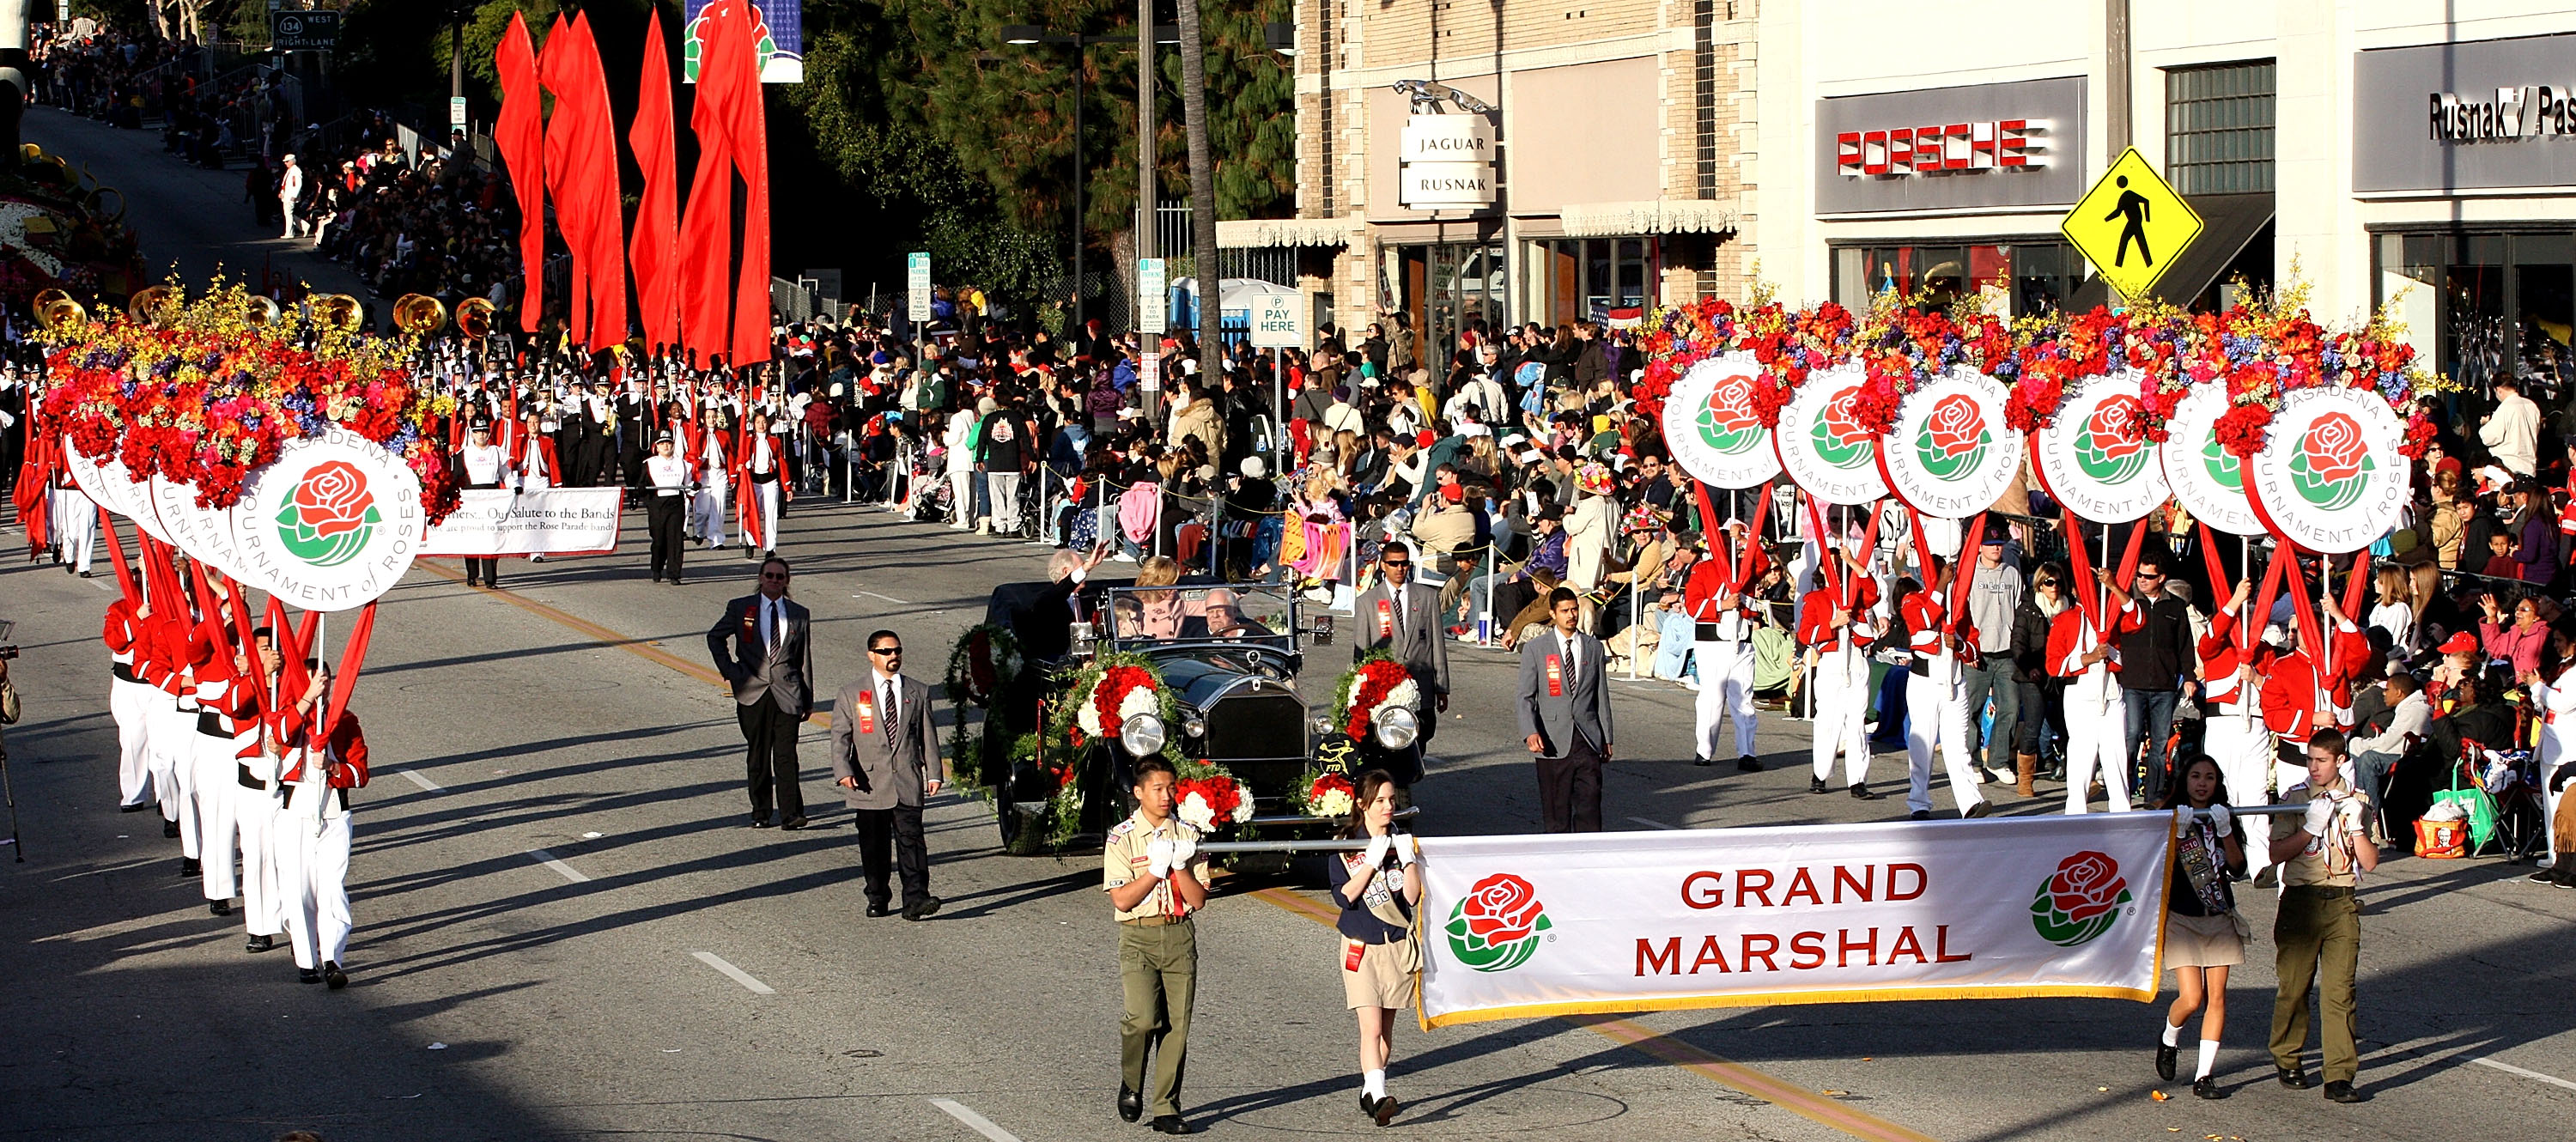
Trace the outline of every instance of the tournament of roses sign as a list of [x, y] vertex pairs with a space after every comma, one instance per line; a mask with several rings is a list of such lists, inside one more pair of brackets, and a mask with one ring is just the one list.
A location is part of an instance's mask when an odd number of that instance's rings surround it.
[[1876, 462], [1877, 441], [1853, 410], [1866, 377], [1860, 367], [1845, 365], [1811, 374], [1783, 408], [1772, 437], [1783, 471], [1818, 500], [1839, 505], [1870, 504], [1884, 497], [1889, 491]]
[[150, 503], [169, 543], [234, 579], [240, 579], [230, 512], [201, 508], [196, 502], [196, 490], [192, 485], [174, 482], [156, 475], [149, 482]]
[[165, 543], [170, 542], [170, 536], [157, 518], [148, 487], [132, 481], [121, 460], [111, 459], [102, 464], [82, 455], [66, 436], [61, 455], [77, 486], [96, 503], [119, 515], [132, 519], [144, 532]]
[[2001, 499], [2019, 473], [2022, 452], [2006, 425], [2004, 413], [2010, 394], [2001, 381], [1962, 367], [1908, 394], [1900, 405], [1889, 435], [1877, 446], [1877, 459], [1887, 486], [1906, 506], [1925, 516], [1955, 520], [1975, 515]]
[[2200, 385], [2185, 395], [2167, 421], [2168, 439], [2159, 451], [2171, 492], [2190, 515], [2220, 532], [2242, 536], [2262, 535], [2265, 529], [2245, 494], [2241, 460], [2223, 447], [2216, 434], [2217, 420], [2229, 410], [2228, 397], [2222, 384]]
[[2377, 393], [2339, 387], [2304, 389], [2289, 393], [2272, 421], [2265, 447], [2245, 463], [2246, 487], [2255, 513], [2270, 529], [2306, 551], [2341, 554], [2363, 549], [2395, 528], [2408, 500], [2412, 462], [2399, 451], [2406, 425]]
[[461, 505], [428, 531], [421, 554], [436, 557], [492, 557], [508, 555], [591, 555], [613, 553], [617, 542], [622, 488], [555, 488], [515, 494], [506, 490], [471, 490], [461, 493]]
[[2157, 990], [2172, 816], [2140, 812], [1972, 821], [1421, 839], [1425, 888], [1420, 1017], [1426, 1027], [1546, 1015], [1850, 1001], [2083, 996], [2153, 1000]]
[[1759, 364], [1750, 353], [1731, 352], [1698, 362], [1673, 384], [1662, 409], [1662, 435], [1675, 460], [1687, 474], [1716, 487], [1738, 489], [1760, 486], [1776, 478], [1781, 471], [1780, 456], [1771, 443], [1771, 432], [1762, 425], [1752, 404]]
[[291, 605], [309, 610], [336, 611], [358, 607], [382, 595], [405, 573], [417, 552], [424, 520], [419, 479], [398, 456], [362, 436], [335, 426], [322, 435], [288, 443], [278, 460], [254, 473], [232, 515], [235, 556], [245, 585], [262, 589]]
[[2030, 436], [2030, 447], [2041, 482], [2052, 497], [2081, 518], [2098, 523], [2123, 523], [2142, 518], [2169, 498], [2169, 491], [2156, 445], [2145, 436], [2145, 414], [2138, 373], [2124, 370], [2087, 380], [2070, 392], [2049, 426]]

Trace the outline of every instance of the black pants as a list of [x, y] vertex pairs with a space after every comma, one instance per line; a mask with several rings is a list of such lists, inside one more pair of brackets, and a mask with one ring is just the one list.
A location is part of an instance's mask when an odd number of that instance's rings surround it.
[[779, 708], [774, 700], [765, 697], [755, 703], [738, 706], [738, 720], [748, 748], [746, 760], [748, 792], [753, 816], [764, 817], [771, 812], [774, 792], [777, 809], [786, 820], [805, 816], [796, 746], [802, 719]]
[[684, 548], [681, 535], [687, 497], [683, 494], [664, 495], [657, 491], [650, 494], [647, 503], [652, 575], [657, 579], [667, 575], [673, 582], [681, 579]]
[[865, 897], [870, 907], [887, 908], [891, 899], [889, 856], [901, 876], [903, 906], [910, 908], [930, 897], [926, 847], [921, 806], [898, 806], [888, 809], [860, 809], [855, 812]]
[[1538, 757], [1536, 762], [1543, 830], [1552, 833], [1601, 831], [1602, 756], [1597, 749], [1577, 734], [1566, 756], [1558, 758]]
[[497, 586], [497, 559], [468, 557], [465, 561], [469, 584], [479, 581]]

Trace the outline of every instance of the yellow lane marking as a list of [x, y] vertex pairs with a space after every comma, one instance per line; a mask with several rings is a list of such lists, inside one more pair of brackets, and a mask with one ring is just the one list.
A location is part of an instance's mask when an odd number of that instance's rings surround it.
[[[1851, 1107], [1821, 1093], [1803, 1088], [1751, 1067], [1713, 1055], [1626, 1018], [1603, 1016], [1566, 1016], [1567, 1021], [1656, 1058], [1855, 1137], [1876, 1142], [1935, 1142], [1929, 1136]], [[560, 610], [506, 591], [493, 591], [494, 596], [601, 642], [720, 687], [726, 683], [712, 668], [677, 657]], [[1246, 895], [1329, 927], [1337, 918], [1336, 912], [1318, 901], [1285, 888], [1273, 887], [1253, 891]], [[462, 574], [435, 562], [419, 561], [415, 565], [454, 582], [462, 582]], [[809, 720], [828, 725], [828, 717], [818, 713]]]
[[[1576, 1015], [1561, 1018], [1620, 1044], [1634, 1048], [1657, 1059], [1775, 1105], [1826, 1126], [1871, 1142], [1935, 1142], [1929, 1136], [1848, 1106], [1832, 1098], [1669, 1037], [1631, 1019], [1612, 1016]], [[1308, 896], [1275, 886], [1246, 895], [1327, 926], [1338, 919], [1334, 910]]]

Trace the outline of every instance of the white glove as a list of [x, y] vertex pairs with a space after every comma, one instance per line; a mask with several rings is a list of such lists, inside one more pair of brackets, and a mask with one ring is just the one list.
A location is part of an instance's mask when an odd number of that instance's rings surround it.
[[1184, 836], [1171, 841], [1171, 857], [1170, 864], [1173, 869], [1185, 869], [1197, 851], [1195, 840]]
[[2223, 838], [2232, 831], [2233, 815], [2231, 809], [2225, 804], [2212, 804], [2208, 811], [2210, 821], [2217, 833]]
[[1150, 872], [1155, 878], [1164, 878], [1168, 876], [1171, 867], [1175, 842], [1159, 838], [1148, 842], [1147, 851], [1151, 863]]
[[1393, 846], [1393, 836], [1382, 834], [1372, 839], [1365, 852], [1364, 864], [1371, 869], [1382, 867]]
[[2336, 804], [2332, 798], [2320, 798], [2308, 802], [2303, 825], [2303, 830], [2313, 837], [2324, 838], [2329, 836], [2336, 814]]
[[1409, 867], [1420, 857], [1418, 839], [1411, 834], [1404, 834], [1395, 846], [1395, 851], [1401, 865]]

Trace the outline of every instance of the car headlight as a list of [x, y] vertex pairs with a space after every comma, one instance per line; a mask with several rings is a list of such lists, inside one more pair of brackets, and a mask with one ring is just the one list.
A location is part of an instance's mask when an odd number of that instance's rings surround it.
[[1415, 713], [1410, 709], [1398, 707], [1386, 711], [1376, 719], [1375, 736], [1381, 746], [1391, 749], [1400, 749], [1413, 745], [1419, 734], [1419, 727]]
[[1199, 739], [1204, 738], [1207, 732], [1207, 723], [1202, 716], [1194, 714], [1185, 717], [1182, 726], [1185, 739]]
[[1132, 756], [1141, 758], [1160, 752], [1166, 743], [1167, 729], [1159, 716], [1151, 714], [1138, 714], [1127, 719], [1121, 726], [1120, 740], [1123, 748]]
[[1313, 720], [1312, 728], [1319, 737], [1328, 737], [1337, 732], [1339, 728], [1333, 719], [1327, 716], [1318, 716]]

